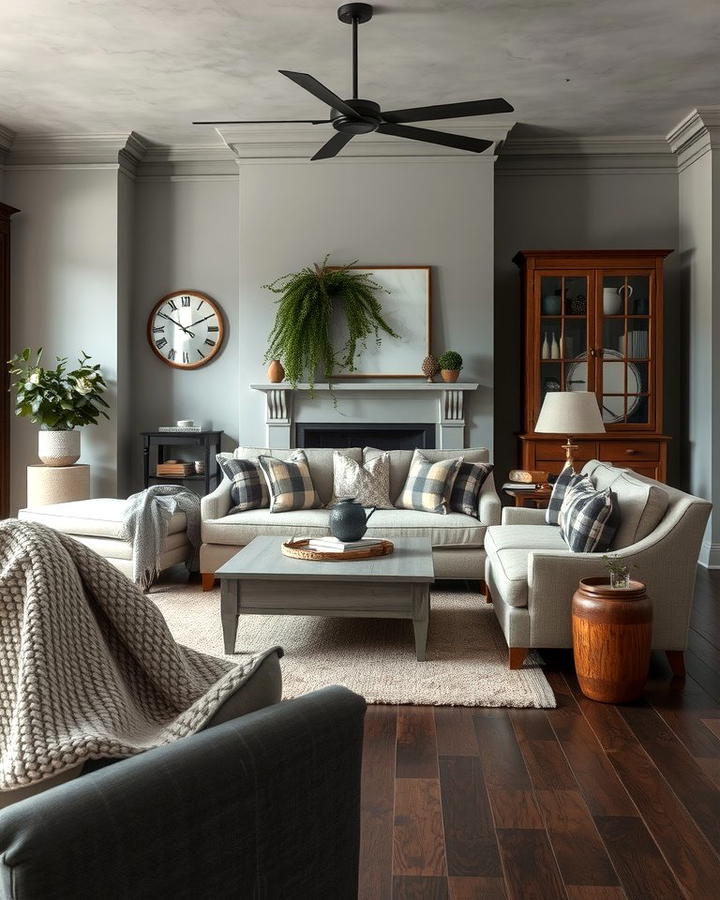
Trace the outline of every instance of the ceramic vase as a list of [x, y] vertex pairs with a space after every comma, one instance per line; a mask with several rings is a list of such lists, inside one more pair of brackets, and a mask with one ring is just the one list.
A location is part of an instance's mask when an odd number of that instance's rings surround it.
[[550, 351], [550, 359], [560, 359], [560, 349], [558, 341], [554, 333], [553, 333], [551, 346]]
[[456, 382], [458, 379], [461, 370], [455, 370], [441, 369], [440, 373], [443, 381], [446, 382]]
[[271, 360], [267, 370], [267, 375], [269, 383], [278, 383], [282, 382], [285, 376], [285, 372], [284, 368], [279, 360]]
[[546, 359], [550, 358], [550, 348], [547, 336], [547, 334], [544, 334], [544, 338], [541, 349], [541, 358]]
[[70, 466], [77, 462], [81, 454], [81, 435], [79, 431], [73, 430], [60, 431], [46, 430], [40, 430], [38, 434], [38, 455], [42, 463], [47, 466]]
[[610, 287], [603, 287], [603, 310], [605, 315], [617, 315], [620, 311], [623, 304], [623, 299], [616, 288]]

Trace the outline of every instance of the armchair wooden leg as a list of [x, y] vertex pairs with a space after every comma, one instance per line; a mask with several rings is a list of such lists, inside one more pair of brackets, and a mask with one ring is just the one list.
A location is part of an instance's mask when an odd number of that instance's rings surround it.
[[203, 592], [206, 592], [212, 590], [215, 584], [215, 577], [214, 573], [202, 573], [202, 588]]
[[488, 604], [492, 604], [493, 602], [492, 596], [489, 587], [486, 582], [483, 582], [484, 590], [483, 592], [485, 597], [485, 602]]
[[520, 669], [529, 651], [528, 648], [516, 647], [509, 647], [509, 669], [513, 670]]
[[686, 674], [683, 651], [667, 650], [666, 655], [669, 664], [672, 670], [674, 677], [684, 678]]

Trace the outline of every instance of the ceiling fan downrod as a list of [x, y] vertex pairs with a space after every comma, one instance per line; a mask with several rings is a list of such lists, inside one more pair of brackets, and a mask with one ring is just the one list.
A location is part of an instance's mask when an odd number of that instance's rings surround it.
[[337, 12], [338, 18], [343, 23], [352, 25], [352, 99], [358, 99], [358, 25], [369, 21], [373, 14], [373, 7], [370, 3], [346, 3], [339, 7]]

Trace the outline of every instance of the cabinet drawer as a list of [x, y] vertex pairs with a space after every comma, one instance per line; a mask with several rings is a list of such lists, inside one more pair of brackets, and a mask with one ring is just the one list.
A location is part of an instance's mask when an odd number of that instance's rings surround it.
[[599, 446], [599, 459], [609, 461], [622, 462], [632, 467], [633, 461], [658, 461], [660, 456], [660, 444], [656, 441], [630, 441], [626, 442], [614, 441], [600, 441]]
[[656, 480], [662, 481], [658, 465], [650, 462], [643, 463], [637, 462], [631, 462], [625, 467], [636, 473]]
[[[565, 460], [566, 456], [565, 450], [562, 446], [564, 439], [556, 442], [535, 442], [535, 453], [538, 463], [544, 461]], [[591, 459], [595, 457], [596, 453], [596, 444], [592, 441], [576, 441], [577, 449], [573, 451], [573, 457], [576, 459], [582, 458]], [[535, 468], [545, 468], [539, 464]]]

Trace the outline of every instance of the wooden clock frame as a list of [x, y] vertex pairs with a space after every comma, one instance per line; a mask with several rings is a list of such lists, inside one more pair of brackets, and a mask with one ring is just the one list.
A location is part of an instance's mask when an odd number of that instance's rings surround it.
[[[206, 293], [193, 289], [185, 289], [169, 293], [160, 298], [153, 307], [148, 317], [146, 328], [146, 335], [148, 343], [155, 356], [167, 366], [181, 370], [192, 370], [200, 368], [212, 362], [220, 352], [223, 347], [225, 332], [224, 316], [218, 303]], [[152, 339], [152, 324], [158, 309], [169, 300], [176, 297], [190, 295], [200, 298], [210, 306], [217, 315], [219, 328], [216, 346], [207, 357], [196, 363], [188, 364], [177, 363], [169, 360], [159, 352]]]

